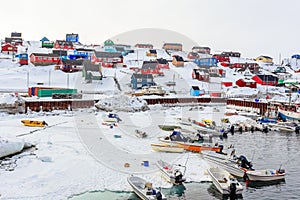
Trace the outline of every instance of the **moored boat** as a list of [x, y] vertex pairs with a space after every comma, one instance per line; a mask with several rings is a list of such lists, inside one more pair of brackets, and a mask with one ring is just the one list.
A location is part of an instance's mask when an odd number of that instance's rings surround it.
[[151, 146], [153, 150], [153, 151], [162, 152], [176, 153], [180, 153], [184, 152], [185, 149], [184, 148], [179, 146], [178, 144], [166, 143], [158, 143], [154, 144], [155, 143], [151, 144]]
[[160, 160], [158, 162], [157, 160], [157, 165], [161, 172], [163, 177], [169, 182], [176, 185], [182, 184], [186, 179], [180, 169], [180, 166], [182, 165], [172, 165], [164, 161]]
[[248, 171], [253, 170], [251, 162], [249, 162], [245, 156], [241, 156], [237, 157], [234, 155], [226, 155], [214, 152], [204, 151], [202, 153], [203, 158], [209, 163], [207, 164], [211, 165], [213, 167], [219, 167], [227, 171], [231, 174], [237, 177], [244, 177], [245, 175], [245, 171]]
[[299, 128], [299, 124], [298, 124], [294, 122], [289, 122], [289, 121], [287, 122], [280, 122], [272, 124], [268, 124], [268, 125], [271, 129], [272, 130], [283, 132], [295, 132], [297, 127]]
[[276, 181], [285, 179], [285, 170], [281, 169], [277, 170], [273, 169], [262, 169], [264, 170], [247, 171], [245, 172], [247, 176], [247, 178], [251, 181]]
[[199, 141], [200, 142], [190, 139], [192, 138], [187, 138], [183, 136], [181, 132], [177, 131], [173, 131], [173, 133], [169, 136], [163, 138], [159, 138], [160, 141], [164, 143], [171, 143], [176, 144], [180, 147], [183, 147], [185, 150], [194, 152], [199, 153], [204, 150], [207, 150], [219, 152], [221, 151], [221, 147], [219, 146], [213, 146], [209, 143], [202, 143], [203, 140]]
[[45, 121], [33, 120], [21, 120], [21, 121], [25, 127], [26, 126], [39, 127], [43, 127], [48, 125]]
[[278, 117], [283, 120], [284, 120], [284, 121], [288, 119], [291, 120], [300, 120], [300, 107], [293, 104], [289, 104], [285, 105], [282, 105], [278, 107]]
[[139, 177], [135, 176], [131, 176], [127, 178], [128, 183], [130, 184], [133, 189], [133, 190], [141, 199], [146, 200], [165, 200], [167, 199], [163, 193], [161, 193], [161, 191], [157, 189], [152, 186], [152, 183], [148, 182], [145, 180]]
[[210, 168], [207, 170], [209, 175], [210, 176], [213, 183], [220, 193], [226, 195], [238, 195], [242, 194], [243, 188], [243, 186], [238, 182], [236, 178], [233, 177], [230, 173], [223, 169], [218, 167], [213, 167], [215, 168]]

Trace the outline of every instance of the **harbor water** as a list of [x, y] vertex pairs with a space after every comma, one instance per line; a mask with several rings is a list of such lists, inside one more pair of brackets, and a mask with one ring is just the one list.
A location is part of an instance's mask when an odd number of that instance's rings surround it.
[[[244, 187], [243, 194], [240, 198], [245, 199], [273, 200], [280, 199], [300, 199], [300, 192], [299, 194], [300, 183], [299, 179], [300, 175], [300, 136], [295, 133], [287, 133], [273, 132], [264, 133], [256, 130], [254, 133], [249, 132], [229, 134], [227, 139], [223, 139], [222, 142], [225, 148], [232, 144], [234, 145], [237, 155], [245, 155], [253, 164], [255, 169], [263, 169], [272, 168], [277, 169], [281, 168], [286, 170], [286, 176], [284, 181], [278, 182], [259, 184], [249, 183], [247, 187], [246, 184], [243, 180], [240, 180]], [[211, 182], [204, 182], [202, 183], [186, 183], [180, 187], [176, 186], [172, 188], [162, 190], [168, 197], [168, 199], [185, 199], [189, 200], [206, 199], [228, 199], [225, 197], [221, 196]], [[126, 192], [96, 191], [88, 192], [88, 193], [75, 195], [69, 199], [75, 200], [82, 199], [96, 199], [119, 199], [117, 200], [139, 199], [134, 193]], [[202, 159], [201, 155], [199, 153], [199, 159]]]

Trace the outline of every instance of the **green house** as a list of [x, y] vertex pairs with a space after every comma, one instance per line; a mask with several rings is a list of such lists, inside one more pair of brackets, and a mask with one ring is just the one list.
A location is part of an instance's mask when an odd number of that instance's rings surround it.
[[102, 80], [102, 75], [101, 66], [99, 65], [92, 64], [90, 60], [86, 60], [83, 62], [82, 77], [84, 77], [85, 81], [90, 82], [92, 82], [92, 80]]

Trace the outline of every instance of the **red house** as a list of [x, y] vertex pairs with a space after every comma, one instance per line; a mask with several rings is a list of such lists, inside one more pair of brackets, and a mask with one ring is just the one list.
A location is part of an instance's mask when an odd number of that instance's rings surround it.
[[218, 62], [230, 62], [230, 60], [229, 56], [220, 54], [214, 54], [213, 57], [217, 59]]
[[205, 72], [206, 71], [202, 71], [199, 69], [193, 69], [192, 76], [193, 79], [196, 79], [200, 81], [209, 82], [209, 77], [210, 79], [209, 73]]
[[251, 78], [258, 84], [265, 85], [274, 86], [278, 84], [278, 77], [271, 75], [256, 75]]
[[250, 79], [240, 79], [236, 81], [236, 85], [240, 87], [246, 87], [253, 88], [257, 88], [257, 84], [254, 80]]
[[37, 66], [41, 66], [52, 65], [58, 64], [60, 63], [60, 59], [59, 55], [55, 54], [37, 53], [32, 53], [30, 56], [30, 61], [33, 65]]
[[158, 68], [158, 62], [156, 61], [144, 61], [142, 66], [141, 71], [140, 69], [141, 74], [145, 74], [160, 75], [164, 75], [162, 71], [161, 73], [159, 66]]
[[7, 43], [1, 46], [1, 53], [11, 54], [11, 53], [15, 52], [16, 54], [17, 50], [17, 46], [13, 45], [9, 43]]
[[56, 42], [54, 44], [54, 48], [57, 49], [73, 50], [74, 49], [73, 44], [71, 41], [60, 40], [56, 40]]
[[117, 52], [95, 52], [92, 56], [92, 60], [91, 58], [92, 64], [101, 64], [101, 66], [109, 68], [113, 68], [117, 63], [123, 63], [123, 57], [121, 53]]
[[158, 58], [160, 59], [157, 59], [157, 67], [160, 69], [169, 69], [169, 64], [167, 60], [162, 58]]

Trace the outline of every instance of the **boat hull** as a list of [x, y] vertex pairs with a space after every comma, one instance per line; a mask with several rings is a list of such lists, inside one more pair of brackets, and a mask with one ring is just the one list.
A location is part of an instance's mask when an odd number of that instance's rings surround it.
[[159, 168], [162, 175], [167, 181], [173, 184], [178, 185], [182, 184], [186, 179], [182, 176], [182, 177], [178, 179], [177, 180], [175, 175], [176, 173], [176, 169], [171, 165], [161, 160], [160, 159], [157, 163], [158, 168]]
[[214, 158], [207, 156], [203, 156], [206, 161], [207, 161], [209, 165], [216, 167], [219, 167], [227, 171], [234, 176], [242, 178], [245, 174], [245, 170], [241, 168], [236, 164], [231, 161], [227, 160], [217, 159], [219, 158]]
[[[148, 194], [146, 193], [150, 191], [145, 188], [146, 184], [147, 186], [147, 181], [139, 177], [135, 176], [131, 176], [127, 178], [128, 183], [129, 183], [136, 195], [140, 197], [141, 199], [146, 200], [153, 200], [157, 199], [155, 194]], [[160, 193], [162, 194], [162, 200], [166, 200], [167, 199], [164, 194]], [[156, 188], [151, 188], [154, 189]]]
[[47, 124], [46, 123], [45, 121], [31, 120], [21, 120], [21, 122], [22, 122], [24, 126], [39, 127], [43, 127]]
[[230, 188], [231, 184], [235, 184], [236, 187], [235, 191], [234, 191], [236, 195], [238, 195], [242, 194], [243, 188], [243, 187], [230, 173], [225, 170], [221, 168], [215, 167], [217, 168], [209, 168], [207, 171], [211, 178], [213, 183], [218, 190], [221, 194], [227, 195], [231, 194], [231, 190]]
[[180, 153], [184, 152], [185, 149], [183, 147], [179, 147], [176, 143], [175, 145], [169, 144], [151, 144], [151, 146], [153, 150], [153, 151], [162, 152], [176, 153]]
[[263, 170], [247, 171], [246, 174], [247, 176], [250, 181], [277, 181], [285, 179], [285, 173], [278, 173], [277, 170], [269, 169], [265, 169], [267, 170]]
[[287, 110], [281, 109], [283, 108], [278, 108], [278, 113], [281, 118], [281, 119], [286, 120], [286, 119], [293, 120], [300, 120], [300, 114], [299, 112], [295, 112]]

